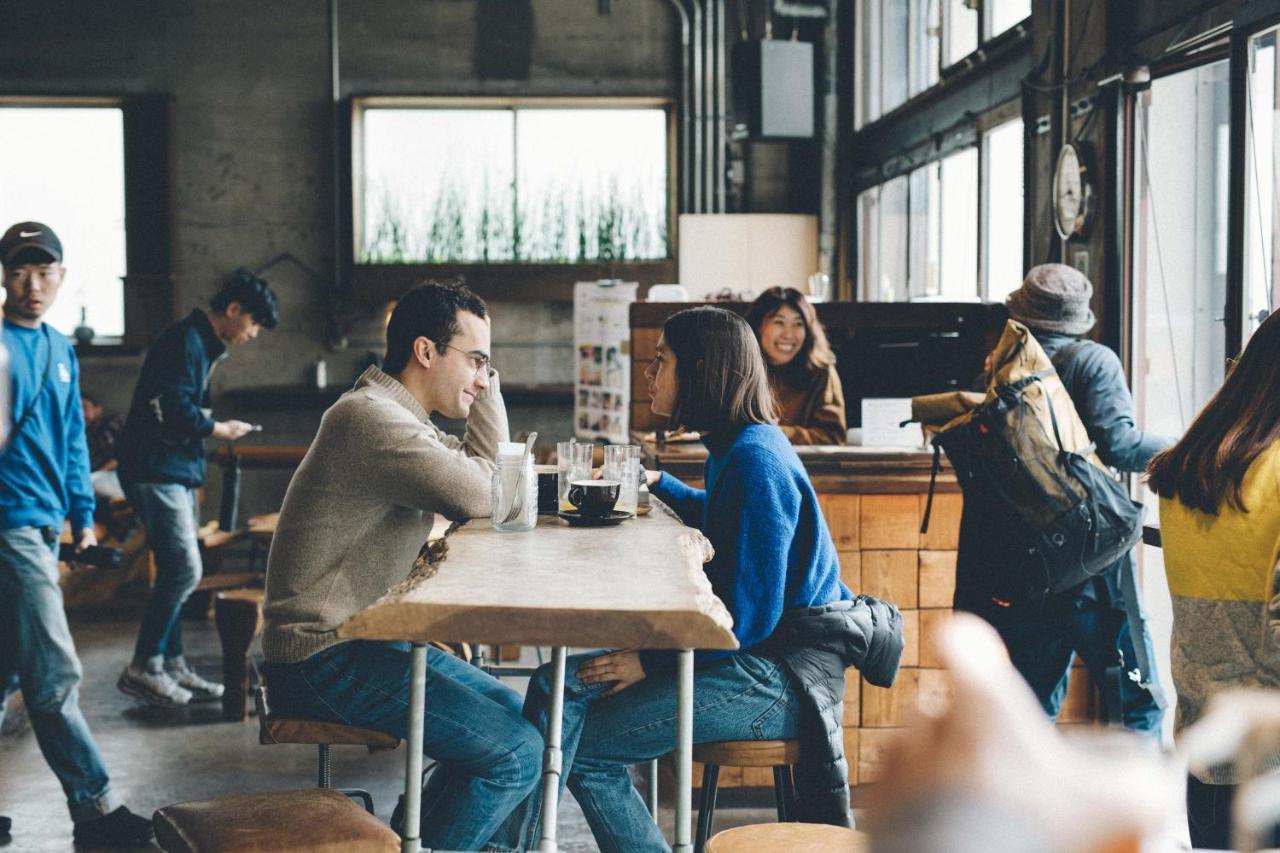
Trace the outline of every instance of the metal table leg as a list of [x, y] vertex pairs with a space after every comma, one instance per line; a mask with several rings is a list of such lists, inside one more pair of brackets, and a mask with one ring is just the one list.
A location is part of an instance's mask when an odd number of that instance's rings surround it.
[[421, 783], [425, 710], [425, 690], [427, 651], [426, 645], [414, 643], [411, 650], [410, 687], [405, 786], [405, 819], [401, 849], [402, 853], [417, 853], [420, 847]]
[[553, 652], [553, 668], [546, 737], [546, 746], [543, 759], [543, 795], [540, 840], [538, 850], [547, 853], [553, 853], [557, 850], [556, 829], [559, 789], [562, 772], [562, 734], [566, 653], [566, 647], [554, 647]]
[[659, 767], [657, 759], [653, 759], [648, 766], [648, 777], [647, 781], [648, 793], [648, 804], [652, 819], [656, 823], [658, 822], [659, 800]]
[[677, 658], [677, 724], [675, 759], [675, 820], [673, 853], [681, 853], [692, 850], [691, 815], [692, 779], [693, 715], [693, 651], [681, 649]]

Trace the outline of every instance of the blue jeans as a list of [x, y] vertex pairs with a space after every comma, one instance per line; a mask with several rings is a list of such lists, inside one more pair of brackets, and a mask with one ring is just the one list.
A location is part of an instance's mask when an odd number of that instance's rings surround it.
[[[422, 806], [422, 844], [428, 848], [452, 850], [476, 850], [491, 836], [509, 812], [527, 797], [538, 779], [544, 742], [541, 733], [521, 717], [521, 696], [493, 677], [455, 657], [429, 647], [423, 752], [441, 763], [424, 788]], [[406, 644], [363, 641], [351, 641], [327, 648], [296, 664], [267, 663], [264, 669], [272, 708], [290, 715], [369, 728], [406, 738], [410, 677], [410, 655]]]
[[[671, 752], [676, 742], [676, 679], [674, 673], [650, 676], [614, 696], [599, 698], [608, 684], [586, 685], [575, 676], [579, 665], [602, 652], [568, 657], [562, 734], [564, 781], [581, 807], [602, 853], [625, 851], [666, 851], [670, 849], [629, 776], [627, 766], [651, 760]], [[773, 659], [740, 653], [694, 672], [694, 743], [730, 740], [767, 740], [796, 737], [799, 704], [785, 671]], [[542, 783], [492, 838], [492, 847], [503, 850], [535, 850], [540, 834]], [[525, 716], [545, 732], [550, 690], [551, 667], [542, 666], [532, 678], [524, 707]]]
[[[1096, 686], [1109, 698], [1115, 695], [1114, 685], [1103, 682], [1106, 670], [1123, 662], [1125, 672], [1135, 669], [1138, 660], [1125, 611], [1088, 597], [1080, 597], [1067, 606], [1038, 617], [997, 625], [1015, 667], [1028, 682], [1048, 715], [1056, 719], [1066, 693], [1070, 667], [1076, 652], [1082, 657]], [[1125, 727], [1134, 731], [1159, 735], [1164, 712], [1149, 691], [1122, 673], [1119, 684], [1120, 716]]]
[[55, 532], [29, 527], [0, 531], [0, 683], [7, 694], [13, 673], [17, 672], [27, 711], [40, 748], [48, 764], [63, 786], [73, 822], [85, 822], [109, 813], [122, 804], [111, 789], [105, 767], [77, 702], [82, 672], [65, 615], [58, 579]]
[[133, 663], [140, 667], [157, 664], [165, 657], [177, 657], [183, 654], [180, 613], [182, 607], [201, 579], [202, 567], [198, 541], [198, 517], [195, 491], [181, 484], [169, 483], [137, 483], [130, 486], [128, 499], [141, 519], [156, 563], [156, 581], [141, 622]]

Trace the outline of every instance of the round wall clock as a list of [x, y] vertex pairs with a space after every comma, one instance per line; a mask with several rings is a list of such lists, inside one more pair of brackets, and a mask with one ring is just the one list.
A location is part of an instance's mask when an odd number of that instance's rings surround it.
[[1092, 218], [1093, 196], [1087, 159], [1076, 145], [1069, 143], [1062, 146], [1058, 156], [1054, 174], [1052, 192], [1055, 229], [1061, 238], [1068, 239], [1084, 234]]

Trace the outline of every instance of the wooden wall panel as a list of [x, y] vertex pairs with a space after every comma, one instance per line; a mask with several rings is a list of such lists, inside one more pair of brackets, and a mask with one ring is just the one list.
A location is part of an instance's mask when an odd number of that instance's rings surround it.
[[911, 721], [918, 705], [920, 680], [920, 669], [904, 668], [899, 670], [895, 684], [888, 688], [875, 687], [863, 680], [862, 697], [862, 728], [902, 727]]
[[[920, 536], [919, 548], [934, 550], [955, 550], [958, 546], [960, 519], [963, 502], [961, 493], [935, 493], [931, 510], [928, 531]], [[922, 517], [928, 498], [928, 494], [919, 496]]]
[[858, 779], [860, 784], [878, 781], [887, 748], [891, 741], [901, 733], [902, 729], [885, 728], [881, 729], [864, 728], [859, 732], [858, 743]]
[[840, 551], [838, 555], [840, 566], [841, 580], [855, 595], [862, 593], [861, 563], [862, 551]]
[[953, 612], [949, 609], [921, 609], [919, 613], [919, 663], [920, 667], [935, 668], [941, 667], [942, 663], [936, 651], [936, 634], [939, 627]]
[[861, 496], [861, 548], [866, 549], [917, 549], [919, 544], [920, 508], [919, 494], [878, 494]]
[[919, 608], [948, 608], [952, 607], [955, 588], [956, 551], [919, 551]]
[[917, 552], [913, 550], [868, 550], [862, 552], [861, 568], [863, 592], [894, 604], [901, 610], [916, 609], [918, 605], [918, 561]]
[[862, 547], [860, 540], [860, 518], [861, 496], [846, 494], [819, 494], [818, 499], [823, 515], [838, 551], [855, 551]]
[[904, 647], [900, 666], [907, 667], [915, 667], [920, 666], [920, 620], [921, 610], [901, 610], [903, 620]]

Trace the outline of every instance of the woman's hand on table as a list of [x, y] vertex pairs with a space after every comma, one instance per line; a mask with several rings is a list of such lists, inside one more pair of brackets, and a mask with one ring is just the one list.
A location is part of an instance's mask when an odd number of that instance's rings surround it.
[[601, 698], [615, 694], [643, 680], [646, 676], [638, 651], [622, 650], [593, 658], [584, 663], [576, 672], [577, 677], [586, 684], [613, 683], [612, 687], [602, 694]]

